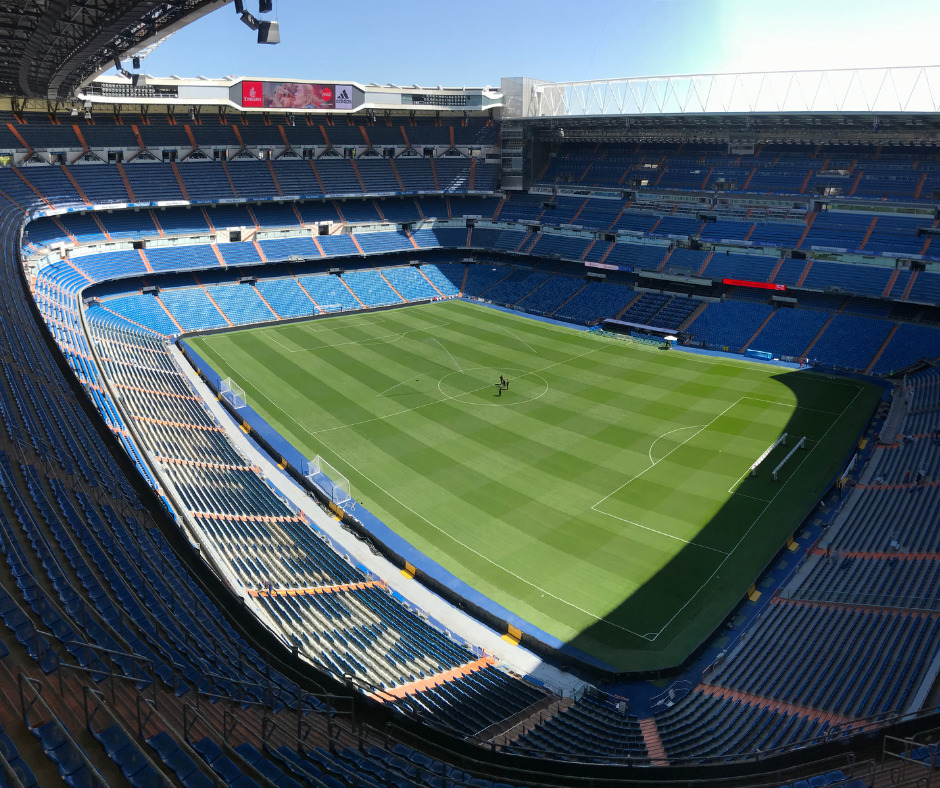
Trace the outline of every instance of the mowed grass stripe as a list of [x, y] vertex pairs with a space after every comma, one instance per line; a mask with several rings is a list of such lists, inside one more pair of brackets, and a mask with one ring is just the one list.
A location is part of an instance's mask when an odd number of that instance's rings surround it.
[[[796, 423], [819, 438], [860, 388], [768, 367], [645, 350], [458, 301], [372, 314], [346, 316], [201, 338], [193, 342], [223, 376], [232, 375], [245, 388], [250, 403], [307, 456], [320, 453], [351, 479], [355, 496], [396, 531], [472, 586], [547, 631], [618, 665], [646, 668], [673, 661], [710, 630], [746, 587], [744, 571], [758, 570], [813, 503], [808, 495], [798, 495], [745, 540], [729, 564], [702, 588], [776, 491], [768, 482], [739, 478], [782, 429]], [[513, 380], [510, 392], [497, 400], [492, 384], [503, 371]], [[848, 450], [853, 420], [828, 452]], [[817, 475], [825, 464], [814, 460], [805, 469]], [[606, 497], [603, 512], [590, 508]], [[668, 632], [655, 636], [675, 615]]]

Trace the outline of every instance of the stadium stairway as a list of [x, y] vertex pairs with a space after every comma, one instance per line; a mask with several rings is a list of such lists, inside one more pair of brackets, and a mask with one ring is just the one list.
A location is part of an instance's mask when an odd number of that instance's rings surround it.
[[550, 312], [549, 315], [552, 316], [560, 312], [560, 310], [582, 293], [588, 286], [590, 284], [590, 280], [586, 280], [582, 286], [569, 296]]
[[808, 358], [811, 350], [819, 341], [833, 320], [834, 315], [830, 315], [810, 342], [806, 347], [798, 356], [802, 358]]
[[773, 311], [769, 313], [761, 324], [753, 334], [742, 347], [742, 350], [747, 350], [757, 337], [770, 321], [775, 313]]
[[486, 656], [434, 675], [428, 676], [413, 682], [395, 687], [375, 696], [380, 701], [389, 696], [396, 698], [400, 698], [421, 692], [461, 678], [496, 663], [492, 657]]
[[573, 705], [574, 701], [569, 698], [547, 695], [527, 708], [516, 714], [493, 725], [479, 734], [479, 739], [497, 746], [509, 746], [520, 737]]
[[875, 354], [871, 361], [865, 369], [864, 374], [869, 375], [880, 359], [886, 349], [897, 332], [899, 328], [898, 324], [894, 324]]
[[697, 686], [696, 690], [710, 696], [727, 698], [759, 708], [766, 708], [772, 711], [777, 711], [808, 718], [821, 723], [844, 725], [852, 723], [851, 718], [830, 712], [826, 712], [806, 707], [798, 706], [769, 698], [729, 689], [719, 686], [705, 684]]
[[654, 719], [653, 717], [639, 719], [639, 726], [652, 764], [658, 766], [668, 764], [666, 753]]

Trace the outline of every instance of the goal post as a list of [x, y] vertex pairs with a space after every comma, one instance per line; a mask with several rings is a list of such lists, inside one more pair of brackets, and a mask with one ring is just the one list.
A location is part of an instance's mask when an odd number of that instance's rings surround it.
[[221, 382], [219, 391], [221, 396], [227, 400], [236, 410], [245, 407], [247, 403], [244, 390], [234, 382], [232, 378], [227, 378]]
[[317, 487], [328, 497], [330, 501], [339, 506], [352, 500], [350, 483], [347, 478], [320, 456], [316, 455], [312, 460], [308, 460], [304, 469], [304, 477]]
[[778, 473], [797, 451], [797, 450], [805, 448], [806, 436], [803, 436], [789, 452], [773, 471], [771, 477], [773, 481], [778, 481]]
[[750, 476], [757, 476], [757, 471], [762, 462], [780, 445], [786, 446], [786, 442], [788, 435], [785, 431], [779, 438], [766, 449], [750, 467], [749, 472]]

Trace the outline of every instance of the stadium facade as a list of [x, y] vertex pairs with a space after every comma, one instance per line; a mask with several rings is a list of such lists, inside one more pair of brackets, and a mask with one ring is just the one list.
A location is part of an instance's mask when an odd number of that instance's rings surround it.
[[[567, 85], [505, 79], [499, 89], [364, 85], [348, 81], [110, 78], [95, 75], [219, 3], [101, 4], [69, 27], [55, 27], [64, 10], [30, 2], [10, 16], [0, 75], [0, 236], [3, 240], [2, 383], [3, 665], [7, 678], [1, 765], [11, 784], [220, 784], [405, 785], [800, 784], [870, 785], [892, 772], [898, 785], [930, 778], [940, 644], [936, 607], [940, 392], [940, 254], [937, 249], [940, 160], [934, 68], [779, 75], [714, 75]], [[733, 602], [678, 656], [655, 665], [661, 689], [544, 631], [452, 577], [332, 490], [276, 430], [261, 422], [180, 337], [397, 307], [460, 298], [611, 335], [641, 349], [669, 335], [704, 359], [772, 358], [789, 370], [808, 364], [839, 381], [877, 381], [885, 395], [813, 507], [746, 578]]]

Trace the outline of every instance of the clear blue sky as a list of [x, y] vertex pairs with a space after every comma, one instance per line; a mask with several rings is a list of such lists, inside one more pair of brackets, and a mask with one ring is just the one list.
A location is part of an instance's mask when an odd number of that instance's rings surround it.
[[[276, 0], [274, 16], [280, 23], [281, 44], [274, 46], [257, 46], [254, 33], [240, 22], [231, 4], [182, 29], [145, 60], [141, 70], [156, 76], [240, 76], [452, 86], [498, 85], [502, 76], [529, 76], [555, 81], [689, 73], [901, 65], [933, 65], [939, 62], [940, 5], [926, 0], [581, 0], [546, 0], [513, 3], [502, 0], [476, 0], [466, 3], [416, 1], [398, 5], [369, 0], [331, 6], [309, 0]], [[246, 7], [257, 13], [257, 0], [246, 0]]]

